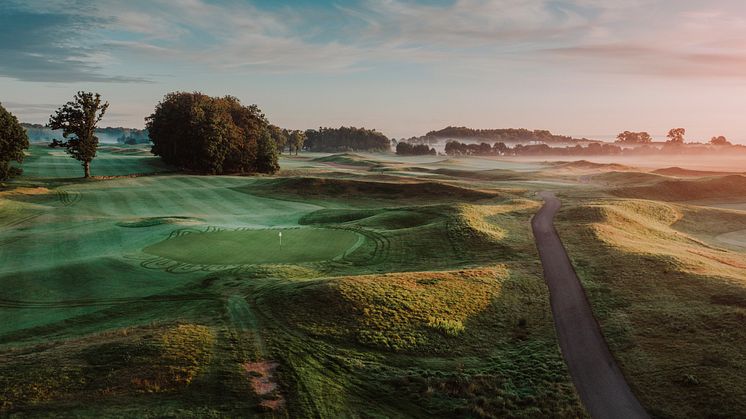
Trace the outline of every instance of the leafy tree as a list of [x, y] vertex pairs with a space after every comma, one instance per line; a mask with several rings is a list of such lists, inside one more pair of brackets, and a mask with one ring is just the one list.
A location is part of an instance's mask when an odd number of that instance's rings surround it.
[[716, 137], [712, 137], [709, 144], [722, 146], [727, 145], [731, 145], [733, 144], [729, 141], [728, 141], [726, 137], [722, 136], [718, 136]]
[[269, 125], [268, 129], [272, 139], [275, 143], [277, 151], [281, 154], [286, 145], [288, 145], [289, 141], [289, 132], [274, 125]]
[[289, 142], [290, 142], [295, 150], [295, 154], [298, 155], [298, 151], [303, 148], [303, 146], [306, 140], [306, 133], [299, 130], [295, 130], [290, 133], [290, 138]]
[[390, 151], [390, 142], [386, 136], [379, 132], [362, 128], [351, 127], [327, 128], [322, 127], [317, 130], [309, 130], [305, 131], [307, 148], [312, 151], [325, 152], [352, 151]]
[[276, 149], [275, 144], [269, 132], [265, 131], [260, 137], [258, 141], [257, 160], [257, 171], [261, 173], [273, 174], [280, 170], [278, 162], [277, 150]]
[[268, 152], [266, 147], [259, 155], [259, 141], [265, 134], [274, 147], [275, 142], [269, 128], [269, 124], [264, 115], [256, 105], [243, 106], [237, 98], [229, 96], [218, 98], [198, 93], [176, 92], [167, 94], [161, 102], [157, 105], [153, 114], [146, 118], [146, 124], [153, 145], [152, 152], [160, 157], [167, 163], [190, 170], [208, 174], [265, 172], [273, 173], [272, 167], [277, 166], [277, 152]]
[[63, 137], [69, 141], [61, 144], [66, 147], [66, 151], [74, 158], [82, 163], [85, 178], [90, 178], [90, 162], [95, 158], [98, 145], [98, 138], [95, 134], [96, 126], [101, 120], [109, 106], [108, 102], [103, 103], [99, 94], [79, 91], [72, 100], [58, 109], [54, 115], [50, 116], [49, 125], [51, 129], [59, 129], [63, 130]]
[[5, 180], [14, 175], [20, 174], [20, 169], [9, 166], [11, 161], [22, 163], [24, 156], [24, 150], [29, 148], [29, 142], [26, 132], [19, 123], [16, 117], [9, 112], [0, 104], [0, 180]]
[[684, 144], [685, 128], [674, 128], [668, 131], [667, 138], [670, 138], [667, 142], [671, 144]]
[[617, 135], [617, 142], [627, 144], [648, 144], [652, 142], [652, 138], [649, 133], [645, 132], [637, 132], [625, 131]]
[[436, 149], [432, 148], [425, 144], [419, 144], [413, 145], [406, 142], [402, 141], [397, 143], [396, 148], [396, 155], [436, 155]]

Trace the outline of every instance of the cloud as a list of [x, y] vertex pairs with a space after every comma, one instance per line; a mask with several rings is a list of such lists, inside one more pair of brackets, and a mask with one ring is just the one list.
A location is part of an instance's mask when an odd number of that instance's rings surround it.
[[90, 2], [71, 0], [11, 1], [10, 6], [0, 6], [0, 25], [5, 25], [0, 37], [0, 75], [31, 81], [78, 82], [145, 82], [148, 77], [125, 77], [110, 74], [120, 64], [134, 63], [135, 67], [175, 67], [180, 65], [223, 73], [247, 74], [265, 72], [333, 73], [366, 70], [391, 63], [430, 66], [445, 71], [486, 71], [528, 63], [547, 63], [567, 70], [683, 77], [741, 77], [746, 49], [746, 19], [734, 17], [744, 10], [739, 1], [721, 0], [692, 8], [690, 1], [634, 0], [458, 0], [437, 3], [407, 0], [364, 0], [332, 6], [278, 6], [266, 9], [247, 1], [167, 0], [98, 0], [92, 8]]
[[15, 7], [13, 2], [0, 6], [0, 25], [3, 29], [0, 33], [0, 75], [24, 81], [59, 82], [80, 82], [84, 81], [103, 82], [141, 82], [146, 80], [134, 77], [104, 75], [101, 70], [107, 58], [105, 53], [86, 41], [91, 32], [105, 24], [104, 20], [95, 17], [66, 12], [40, 10], [36, 11]]

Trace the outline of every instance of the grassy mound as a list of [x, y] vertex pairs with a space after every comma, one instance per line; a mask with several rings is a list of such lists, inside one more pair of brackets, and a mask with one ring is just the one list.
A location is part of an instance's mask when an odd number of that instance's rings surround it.
[[359, 155], [352, 153], [342, 153], [321, 157], [313, 159], [312, 161], [317, 162], [326, 163], [334, 165], [347, 166], [353, 166], [363, 168], [372, 168], [382, 166], [379, 162], [367, 159]]
[[167, 216], [163, 217], [148, 217], [142, 218], [132, 221], [123, 221], [116, 224], [121, 227], [134, 228], [150, 227], [158, 225], [171, 224], [191, 224], [200, 222], [201, 220], [192, 217], [182, 216]]
[[614, 163], [597, 163], [584, 160], [577, 160], [579, 161], [565, 162], [557, 162], [553, 164], [549, 170], [552, 171], [556, 170], [579, 171], [627, 171], [634, 170], [634, 168], [620, 164]]
[[442, 168], [433, 170], [430, 172], [451, 177], [490, 181], [503, 181], [524, 179], [526, 176], [522, 176], [517, 172], [510, 170], [502, 169], [480, 170], [475, 170], [477, 171], [453, 169]]
[[256, 183], [240, 190], [250, 193], [287, 194], [305, 197], [346, 198], [363, 198], [369, 200], [450, 200], [477, 200], [494, 198], [499, 195], [495, 192], [480, 191], [434, 182], [417, 182], [413, 183], [393, 182], [372, 182], [355, 180], [307, 177], [291, 178], [275, 179]]
[[687, 169], [679, 167], [668, 167], [655, 170], [652, 173], [675, 177], [697, 177], [720, 176], [727, 175], [732, 173], [712, 171], [706, 171]]
[[598, 174], [593, 176], [593, 181], [616, 186], [635, 185], [639, 186], [652, 184], [668, 179], [662, 175], [658, 174], [641, 172], [625, 172], [614, 171]]
[[29, 412], [35, 410], [43, 412], [68, 405], [72, 402], [94, 405], [126, 396], [174, 392], [187, 386], [203, 371], [210, 360], [215, 336], [209, 327], [193, 324], [181, 324], [169, 327], [126, 329], [90, 338], [68, 341], [43, 347], [13, 350], [0, 353], [0, 414], [11, 414], [15, 411]]
[[618, 188], [612, 191], [615, 195], [623, 197], [661, 200], [666, 201], [688, 201], [710, 199], [730, 199], [746, 196], [746, 176], [740, 175], [729, 175], [720, 177], [708, 178], [697, 180], [665, 180], [649, 186], [641, 186]]
[[314, 336], [381, 349], [406, 352], [423, 351], [431, 353], [467, 352], [488, 350], [491, 325], [494, 332], [507, 326], [510, 336], [493, 337], [498, 340], [524, 337], [533, 330], [534, 316], [541, 315], [531, 307], [517, 307], [515, 298], [531, 298], [515, 294], [517, 283], [510, 280], [506, 266], [441, 272], [420, 272], [346, 277], [300, 283], [291, 283], [263, 294], [263, 304], [294, 328]]
[[711, 210], [704, 211], [691, 207], [635, 200], [616, 201], [606, 200], [574, 207], [566, 206], [558, 218], [558, 229], [573, 260], [610, 347], [626, 376], [653, 417], [736, 417], [746, 409], [746, 362], [742, 349], [746, 344], [746, 332], [741, 325], [746, 320], [742, 304], [746, 299], [746, 264], [744, 254], [706, 243], [697, 236], [710, 226], [715, 232], [746, 222], [743, 215], [735, 212]]
[[304, 229], [215, 231], [204, 232], [185, 230], [175, 232], [167, 239], [145, 248], [144, 252], [169, 259], [192, 264], [217, 265], [301, 263], [327, 260], [338, 257], [351, 250], [362, 240], [362, 236], [348, 230], [305, 228]]
[[403, 208], [401, 209], [352, 210], [325, 209], [314, 212], [301, 218], [300, 223], [310, 225], [317, 224], [342, 224], [347, 223], [362, 227], [385, 230], [394, 230], [424, 226], [437, 220], [440, 215], [427, 210], [422, 210], [415, 208]]

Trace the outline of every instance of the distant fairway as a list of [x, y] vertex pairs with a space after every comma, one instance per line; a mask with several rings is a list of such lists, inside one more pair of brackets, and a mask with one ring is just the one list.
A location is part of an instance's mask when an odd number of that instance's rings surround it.
[[[118, 148], [100, 148], [97, 153], [97, 157], [91, 163], [92, 176], [123, 176], [135, 174], [166, 172], [174, 170], [163, 163], [158, 157], [151, 155], [147, 149], [141, 146], [131, 146]], [[43, 145], [35, 144], [30, 149], [30, 157], [23, 163], [24, 176], [28, 178], [44, 179], [55, 178], [77, 178], [83, 176], [83, 169], [79, 162], [70, 157], [63, 149], [54, 149]]]
[[[184, 234], [169, 238], [144, 249], [147, 253], [186, 263], [212, 265], [295, 263], [322, 261], [340, 256], [357, 245], [363, 236], [348, 230], [306, 228], [302, 229], [275, 230], [273, 229], [226, 231]], [[279, 236], [282, 231], [282, 246]]]
[[719, 235], [715, 238], [723, 243], [742, 248], [746, 248], [746, 230], [739, 230], [741, 231], [736, 231]]

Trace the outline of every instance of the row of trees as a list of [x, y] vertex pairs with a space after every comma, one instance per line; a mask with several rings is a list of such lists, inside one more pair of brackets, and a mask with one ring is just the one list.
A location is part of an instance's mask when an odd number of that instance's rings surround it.
[[371, 130], [363, 128], [349, 127], [343, 127], [337, 128], [328, 128], [322, 127], [317, 130], [310, 129], [305, 132], [306, 136], [306, 149], [317, 152], [367, 151], [390, 151], [390, 140], [383, 134], [375, 130]]
[[523, 143], [537, 141], [551, 143], [563, 142], [565, 143], [572, 142], [583, 141], [586, 139], [576, 139], [570, 136], [556, 135], [547, 130], [530, 130], [522, 128], [492, 129], [475, 129], [464, 127], [454, 127], [450, 126], [440, 130], [428, 132], [424, 137], [433, 138], [472, 139], [483, 140], [489, 140], [515, 143], [513, 142]]
[[574, 146], [560, 147], [552, 147], [546, 144], [538, 144], [528, 145], [518, 144], [511, 148], [503, 142], [497, 142], [491, 145], [488, 143], [464, 143], [456, 141], [449, 141], [445, 147], [446, 154], [450, 156], [511, 156], [564, 155], [612, 155], [622, 153], [622, 148], [616, 145], [611, 144], [591, 143], [584, 147], [578, 144]]
[[[653, 138], [648, 132], [637, 132], [625, 131], [617, 135], [617, 143], [628, 145], [644, 145], [653, 143]], [[683, 128], [674, 128], [668, 131], [667, 136], [668, 140], [665, 142], [668, 144], [679, 145], [685, 143], [686, 130]], [[710, 139], [709, 144], [720, 146], [728, 146], [733, 144], [723, 136], [715, 136]]]
[[436, 155], [437, 153], [435, 149], [428, 146], [424, 144], [417, 144], [413, 145], [409, 143], [403, 142], [398, 142], [396, 145], [396, 155]]
[[305, 132], [300, 130], [291, 130], [283, 129], [274, 125], [270, 125], [269, 128], [270, 134], [279, 152], [282, 153], [286, 146], [290, 155], [294, 151], [297, 156], [298, 151], [303, 149], [307, 137]]

